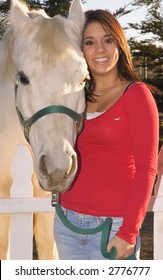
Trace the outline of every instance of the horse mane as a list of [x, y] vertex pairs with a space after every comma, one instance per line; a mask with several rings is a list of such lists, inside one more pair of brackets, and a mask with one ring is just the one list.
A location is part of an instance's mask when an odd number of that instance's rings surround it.
[[[71, 44], [65, 31], [66, 25], [66, 19], [59, 15], [55, 16], [52, 18], [48, 17], [43, 10], [35, 10], [29, 11], [25, 4], [23, 6], [25, 11], [31, 19], [29, 26], [25, 23], [22, 31], [25, 35], [25, 40], [27, 40], [28, 46], [32, 51], [33, 54], [39, 55], [40, 59], [42, 59], [43, 63], [47, 65], [48, 67], [52, 64], [57, 63], [58, 60], [62, 61], [69, 52], [68, 50], [71, 48]], [[3, 35], [1, 39], [0, 46], [0, 52], [1, 70], [1, 75], [2, 79], [8, 75], [12, 77], [16, 70], [14, 63], [14, 59], [13, 48], [14, 42], [17, 35], [15, 30], [13, 26], [13, 23], [9, 20], [7, 29]], [[34, 19], [39, 18], [36, 20]]]
[[[0, 63], [1, 73], [0, 78], [2, 81], [6, 79], [9, 75], [11, 79], [15, 77], [14, 74], [16, 72], [16, 68], [14, 63], [13, 52], [13, 46], [15, 39], [14, 30], [12, 24], [10, 20], [10, 16], [8, 16], [1, 20], [0, 24], [5, 27], [5, 31], [0, 40]], [[26, 4], [22, 2], [21, 3], [22, 8], [26, 13], [30, 11], [29, 10]]]
[[71, 47], [71, 44], [65, 31], [64, 26], [65, 28], [64, 23], [65, 19], [60, 16], [56, 16], [52, 18], [45, 18], [43, 17], [41, 22], [39, 26], [39, 29], [37, 33], [35, 38], [35, 42], [38, 48], [40, 48], [43, 61], [48, 64], [56, 60], [56, 57], [62, 60], [67, 55], [68, 51]]
[[9, 75], [12, 79], [14, 73], [16, 72], [16, 68], [14, 64], [13, 55], [12, 51], [13, 45], [15, 39], [13, 30], [12, 26], [8, 26], [7, 30], [5, 32], [2, 37], [0, 41], [0, 63], [1, 73], [0, 77], [2, 80], [3, 81]]

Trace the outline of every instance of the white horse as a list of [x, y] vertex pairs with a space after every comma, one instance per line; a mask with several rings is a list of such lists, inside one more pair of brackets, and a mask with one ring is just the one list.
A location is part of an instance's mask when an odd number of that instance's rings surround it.
[[[12, 180], [10, 173], [10, 166], [12, 158], [18, 144], [26, 144], [30, 146], [33, 155], [34, 169], [36, 175], [39, 182], [34, 177], [34, 196], [48, 196], [49, 192], [66, 191], [74, 178], [77, 170], [77, 158], [74, 149], [74, 145], [77, 133], [77, 128], [80, 124], [85, 107], [84, 82], [87, 75], [87, 66], [82, 54], [80, 38], [85, 19], [83, 10], [79, 0], [74, 0], [71, 5], [68, 18], [64, 18], [59, 15], [49, 18], [44, 11], [30, 11], [27, 6], [16, 0], [12, 0], [9, 26], [0, 43], [0, 146], [0, 197], [5, 198], [10, 196], [10, 188]], [[55, 258], [53, 250], [55, 245], [53, 235], [53, 214], [40, 214], [35, 214], [34, 223], [34, 231], [39, 259], [51, 259]], [[9, 216], [0, 214], [0, 259], [6, 259], [9, 240]], [[29, 141], [30, 145], [26, 142], [25, 137]], [[21, 126], [23, 126], [24, 134]]]

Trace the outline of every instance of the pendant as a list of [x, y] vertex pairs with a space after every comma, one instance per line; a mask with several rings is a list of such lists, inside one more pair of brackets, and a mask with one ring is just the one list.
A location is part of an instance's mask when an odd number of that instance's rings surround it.
[[102, 94], [102, 92], [98, 92], [94, 93], [96, 96], [101, 96]]

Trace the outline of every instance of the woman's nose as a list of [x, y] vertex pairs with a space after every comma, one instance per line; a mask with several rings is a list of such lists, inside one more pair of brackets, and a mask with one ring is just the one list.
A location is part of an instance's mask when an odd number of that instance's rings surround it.
[[98, 43], [96, 46], [96, 51], [99, 52], [103, 52], [105, 49], [105, 47], [103, 43]]

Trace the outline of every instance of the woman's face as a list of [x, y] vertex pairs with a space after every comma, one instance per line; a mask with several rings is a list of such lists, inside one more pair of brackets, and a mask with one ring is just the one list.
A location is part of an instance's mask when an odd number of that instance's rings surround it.
[[94, 77], [98, 75], [110, 73], [112, 71], [118, 71], [117, 64], [119, 57], [119, 48], [117, 42], [111, 34], [112, 33], [106, 33], [106, 32], [98, 22], [93, 22], [88, 25], [85, 30], [83, 36], [83, 50], [85, 58], [89, 67], [89, 69]]

